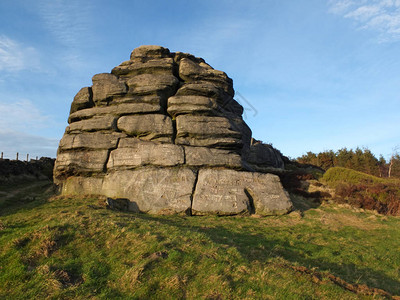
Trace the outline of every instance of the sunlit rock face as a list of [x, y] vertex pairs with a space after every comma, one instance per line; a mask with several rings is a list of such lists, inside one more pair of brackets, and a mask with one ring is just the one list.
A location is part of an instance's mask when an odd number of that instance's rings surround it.
[[225, 73], [214, 69], [202, 59], [189, 54], [178, 52], [172, 53], [166, 48], [158, 46], [142, 46], [133, 50], [129, 61], [122, 62], [109, 73], [98, 74], [92, 77], [93, 86], [80, 89], [72, 103], [67, 128], [60, 142], [54, 170], [54, 181], [60, 186], [62, 195], [96, 194], [115, 199], [126, 199], [130, 211], [158, 214], [180, 213], [201, 215], [210, 214], [226, 215], [249, 214], [269, 215], [286, 213], [291, 210], [292, 204], [276, 175], [265, 174], [269, 168], [284, 168], [279, 152], [251, 144], [251, 131], [242, 118], [243, 108], [234, 98], [233, 82]]

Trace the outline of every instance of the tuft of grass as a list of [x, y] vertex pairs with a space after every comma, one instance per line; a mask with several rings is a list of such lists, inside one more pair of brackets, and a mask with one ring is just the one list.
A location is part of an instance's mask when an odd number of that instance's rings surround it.
[[400, 218], [379, 215], [369, 212], [358, 212], [333, 204], [326, 203], [319, 206], [306, 206], [302, 214], [297, 211], [285, 216], [261, 218], [208, 216], [204, 217], [158, 216], [116, 211], [105, 209], [104, 199], [93, 197], [52, 197], [45, 200], [36, 199], [25, 208], [16, 206], [0, 216], [0, 298], [15, 299], [89, 299], [312, 299], [384, 299], [400, 293]]

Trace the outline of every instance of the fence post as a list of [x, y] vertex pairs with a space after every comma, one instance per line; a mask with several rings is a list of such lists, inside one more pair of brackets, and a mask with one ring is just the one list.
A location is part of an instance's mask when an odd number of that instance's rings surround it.
[[3, 160], [3, 152], [1, 152], [1, 160]]
[[18, 158], [19, 154], [17, 151], [16, 155], [16, 159], [18, 162]]

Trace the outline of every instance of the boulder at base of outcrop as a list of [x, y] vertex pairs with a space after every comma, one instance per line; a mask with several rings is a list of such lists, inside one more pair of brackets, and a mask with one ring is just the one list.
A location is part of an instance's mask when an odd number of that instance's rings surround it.
[[111, 198], [124, 198], [130, 200], [129, 210], [157, 214], [190, 214], [192, 193], [196, 177], [195, 173], [188, 168], [156, 168], [151, 167], [142, 169], [111, 172], [105, 176], [102, 187], [102, 194]]
[[232, 215], [249, 215], [253, 214], [264, 216], [289, 213], [293, 207], [288, 195], [281, 185], [278, 175], [247, 172], [225, 169], [201, 169], [197, 173], [188, 168], [162, 168], [148, 167], [135, 170], [122, 170], [111, 172], [102, 178], [90, 177], [69, 177], [63, 185], [63, 194], [98, 194], [114, 199], [125, 199], [129, 202], [127, 210], [135, 212], [143, 212], [155, 214]]
[[114, 200], [119, 199], [126, 199], [129, 201], [127, 210], [134, 212], [140, 212], [156, 214], [190, 214], [193, 189], [196, 178], [196, 174], [188, 168], [162, 168], [148, 167], [135, 170], [123, 170], [111, 172], [104, 177], [69, 177], [64, 183], [62, 189], [62, 194], [67, 195], [83, 195], [87, 194], [96, 195], [101, 195]]
[[202, 215], [215, 214], [220, 215], [251, 214], [255, 214], [264, 216], [269, 215], [284, 214], [292, 210], [292, 204], [288, 194], [283, 188], [277, 175], [265, 174], [253, 172], [241, 172], [233, 170], [223, 169], [203, 169], [199, 171], [198, 179], [193, 199], [192, 212], [195, 215]]

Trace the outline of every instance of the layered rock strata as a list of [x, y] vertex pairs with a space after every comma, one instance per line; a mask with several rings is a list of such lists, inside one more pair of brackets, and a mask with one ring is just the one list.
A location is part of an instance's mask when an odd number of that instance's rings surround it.
[[254, 172], [257, 161], [263, 158], [251, 144], [251, 131], [242, 118], [243, 108], [234, 98], [232, 80], [223, 72], [214, 69], [202, 59], [182, 52], [171, 53], [168, 49], [158, 46], [142, 46], [132, 51], [130, 60], [122, 63], [109, 73], [95, 75], [92, 80], [93, 86], [82, 88], [76, 95], [72, 103], [66, 131], [60, 142], [54, 170], [54, 181], [61, 186], [62, 194], [99, 194], [115, 199], [127, 199], [129, 210], [159, 214], [171, 213], [232, 215], [237, 214], [255, 214], [265, 215], [285, 213], [291, 209], [291, 201], [275, 175]]

